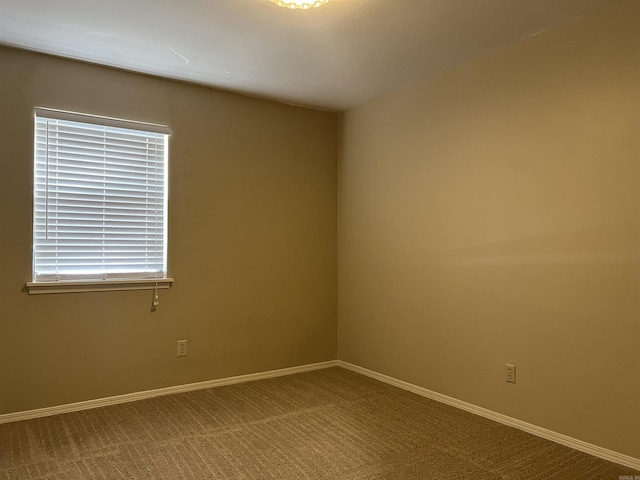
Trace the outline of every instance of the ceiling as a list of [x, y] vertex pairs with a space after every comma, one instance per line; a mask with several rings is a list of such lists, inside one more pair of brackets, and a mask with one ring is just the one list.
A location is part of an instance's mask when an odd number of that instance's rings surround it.
[[331, 110], [346, 110], [373, 98], [568, 21], [612, 0], [333, 0], [318, 9], [292, 10], [279, 7], [265, 0], [0, 0], [0, 44], [8, 45], [175, 79], [183, 80], [283, 102]]

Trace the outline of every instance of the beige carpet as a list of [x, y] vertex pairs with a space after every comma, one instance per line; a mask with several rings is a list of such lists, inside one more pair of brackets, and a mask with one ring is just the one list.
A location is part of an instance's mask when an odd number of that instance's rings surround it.
[[554, 480], [618, 480], [621, 475], [640, 475], [635, 471], [570, 449], [339, 368], [332, 368], [302, 374], [168, 396], [131, 403], [38, 419], [0, 425], [0, 480], [231, 479], [391, 479]]

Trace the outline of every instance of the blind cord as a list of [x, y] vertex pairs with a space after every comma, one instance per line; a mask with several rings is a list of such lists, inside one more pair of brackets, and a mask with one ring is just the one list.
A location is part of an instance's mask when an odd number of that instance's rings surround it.
[[[157, 200], [159, 182], [158, 181], [158, 170], [154, 170], [156, 183], [155, 185], [154, 198], [154, 203], [156, 204], [155, 219], [155, 244], [156, 248], [155, 257], [156, 262], [155, 275], [156, 280], [154, 290], [154, 295], [152, 305], [155, 308], [159, 306], [158, 287], [158, 279], [159, 275], [158, 268], [158, 221]], [[157, 144], [158, 140], [156, 138], [155, 143]], [[154, 146], [157, 147], [157, 145]]]
[[49, 224], [49, 122], [47, 119], [46, 126], [46, 151], [45, 174], [45, 240], [49, 240], [48, 230]]

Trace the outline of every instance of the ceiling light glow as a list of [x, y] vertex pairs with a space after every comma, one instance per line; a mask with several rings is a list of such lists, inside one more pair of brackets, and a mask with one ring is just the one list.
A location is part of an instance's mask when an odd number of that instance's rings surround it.
[[268, 0], [271, 2], [279, 6], [291, 9], [307, 9], [321, 6], [327, 3], [330, 0]]

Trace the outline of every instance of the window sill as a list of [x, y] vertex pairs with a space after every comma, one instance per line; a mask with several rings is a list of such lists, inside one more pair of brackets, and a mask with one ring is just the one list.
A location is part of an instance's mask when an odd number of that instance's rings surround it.
[[149, 290], [158, 289], [167, 289], [172, 286], [174, 278], [162, 278], [160, 279], [139, 279], [117, 280], [85, 281], [67, 281], [45, 282], [27, 282], [26, 286], [30, 295], [45, 294], [74, 293], [112, 291]]

